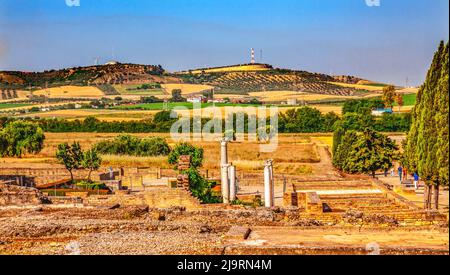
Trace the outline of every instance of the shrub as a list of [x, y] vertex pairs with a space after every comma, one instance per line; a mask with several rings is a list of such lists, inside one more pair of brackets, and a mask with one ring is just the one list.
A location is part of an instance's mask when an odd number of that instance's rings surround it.
[[98, 143], [94, 145], [94, 148], [101, 154], [121, 155], [144, 156], [155, 156], [168, 155], [171, 149], [165, 139], [158, 137], [140, 139], [140, 138], [128, 135], [122, 135], [110, 141], [103, 141]]
[[191, 167], [196, 168], [200, 167], [202, 166], [203, 158], [203, 154], [204, 152], [202, 148], [198, 148], [188, 143], [180, 143], [175, 146], [175, 147], [170, 153], [168, 159], [169, 164], [177, 165], [179, 160], [179, 157], [183, 155], [190, 155], [191, 157]]

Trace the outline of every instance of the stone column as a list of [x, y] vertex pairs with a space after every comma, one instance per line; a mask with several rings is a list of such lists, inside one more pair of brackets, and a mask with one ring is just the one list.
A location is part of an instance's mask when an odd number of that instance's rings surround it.
[[271, 177], [270, 166], [271, 166], [270, 162], [266, 161], [264, 169], [264, 191], [265, 189], [264, 195], [265, 207], [272, 207], [271, 188]]
[[226, 139], [223, 139], [221, 142], [221, 165], [229, 164], [228, 163], [227, 146], [228, 141], [227, 143]]
[[229, 176], [228, 174], [230, 165], [226, 164], [225, 164], [221, 166], [221, 186], [223, 201], [223, 203], [228, 204], [230, 203], [230, 193]]
[[232, 203], [235, 199], [236, 200], [237, 191], [236, 180], [236, 167], [232, 165], [229, 168], [229, 174], [230, 192], [230, 200]]
[[270, 165], [269, 167], [270, 171], [270, 182], [271, 186], [270, 191], [271, 205], [272, 207], [275, 206], [274, 198], [275, 196], [275, 192], [274, 187], [275, 183], [274, 178], [273, 164], [273, 160], [270, 160], [268, 161]]

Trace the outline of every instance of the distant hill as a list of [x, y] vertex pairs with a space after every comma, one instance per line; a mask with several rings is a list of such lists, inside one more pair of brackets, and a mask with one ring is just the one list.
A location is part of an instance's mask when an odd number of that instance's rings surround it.
[[161, 66], [148, 65], [126, 64], [116, 63], [118, 64], [71, 68], [59, 70], [52, 70], [41, 72], [28, 72], [8, 71], [0, 72], [0, 87], [16, 88], [41, 87], [55, 87], [67, 85], [76, 85], [81, 86], [92, 85], [113, 84], [134, 83], [147, 82], [152, 80], [157, 81], [161, 80], [161, 77], [165, 71]]
[[359, 78], [351, 76], [329, 76], [329, 75], [284, 69], [275, 69], [271, 66], [266, 64], [244, 64], [224, 67], [197, 69], [178, 73], [175, 75], [182, 79], [184, 83], [209, 85], [217, 87], [217, 93], [243, 94], [247, 94], [251, 92], [266, 91], [296, 91], [347, 96], [354, 95], [359, 92], [368, 92], [362, 90], [333, 84], [332, 82], [339, 82], [349, 84], [355, 84], [364, 80]]
[[[330, 95], [349, 96], [369, 92], [369, 89], [363, 89], [358, 83], [373, 83], [363, 79], [351, 76], [331, 76], [323, 74], [285, 69], [278, 69], [268, 64], [241, 64], [229, 66], [195, 69], [183, 72], [171, 73], [166, 72], [161, 66], [113, 63], [107, 65], [80, 67], [40, 72], [20, 72], [8, 71], [0, 72], [0, 90], [13, 89], [22, 90], [30, 87], [34, 90], [65, 86], [96, 86], [108, 95], [119, 94], [112, 85], [131, 85], [147, 83], [174, 84], [184, 83], [206, 85], [215, 87], [217, 93], [228, 94], [248, 94], [252, 92], [269, 91], [296, 91]], [[348, 85], [339, 85], [343, 83]]]

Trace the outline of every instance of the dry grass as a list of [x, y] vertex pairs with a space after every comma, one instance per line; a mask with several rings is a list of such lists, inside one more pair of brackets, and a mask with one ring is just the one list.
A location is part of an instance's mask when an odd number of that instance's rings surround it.
[[128, 156], [106, 155], [102, 155], [102, 159], [103, 161], [102, 165], [106, 166], [110, 166], [137, 167], [159, 167], [165, 169], [171, 168], [167, 161], [167, 156], [144, 157]]
[[[312, 170], [311, 166], [321, 160], [316, 146], [308, 135], [294, 134], [288, 135], [280, 135], [278, 149], [272, 153], [260, 153], [259, 143], [247, 141], [241, 142], [236, 142], [229, 144], [229, 160], [237, 166], [239, 171], [246, 172], [262, 171], [262, 166], [265, 160], [270, 159], [274, 160], [277, 171], [288, 174], [309, 174]], [[79, 142], [83, 149], [90, 148], [93, 144], [106, 139], [111, 139], [121, 134], [79, 133], [46, 133], [45, 149], [36, 156], [26, 156], [21, 159], [12, 159], [7, 162], [10, 164], [36, 163], [51, 164], [56, 164], [55, 154], [58, 144], [66, 142], [71, 143], [75, 141]], [[103, 155], [104, 166], [147, 167], [153, 167], [170, 168], [167, 162], [167, 157], [163, 156], [159, 157], [149, 157], [117, 156]], [[219, 142], [193, 142], [191, 143], [204, 149], [204, 163], [203, 168], [212, 171], [218, 171], [220, 164], [220, 146]], [[174, 147], [175, 143], [168, 134], [137, 134], [134, 136], [144, 137], [157, 136], [166, 138], [170, 146]]]
[[59, 87], [44, 89], [33, 92], [33, 94], [38, 96], [43, 95], [52, 98], [63, 98], [84, 97], [93, 98], [100, 97], [104, 96], [104, 93], [96, 87], [87, 86], [83, 87], [77, 86], [62, 86]]
[[191, 72], [194, 74], [199, 74], [204, 72], [207, 73], [229, 72], [233, 72], [252, 71], [266, 71], [270, 69], [268, 67], [267, 69], [264, 65], [256, 64], [254, 65], [232, 66], [228, 67], [218, 68], [213, 68], [205, 70], [195, 70]]
[[330, 82], [328, 83], [343, 87], [359, 89], [363, 90], [372, 91], [382, 91], [383, 87], [379, 86], [367, 85], [355, 84], [351, 84], [339, 82]]
[[327, 99], [342, 99], [342, 98], [346, 99], [359, 98], [356, 96], [346, 96], [330, 95], [310, 93], [303, 92], [289, 91], [268, 91], [266, 92], [253, 92], [249, 93], [250, 97], [255, 97], [264, 102], [275, 102], [286, 101], [289, 99], [296, 99], [300, 101], [326, 100]]
[[176, 89], [180, 89], [182, 91], [182, 95], [188, 95], [192, 94], [201, 93], [202, 91], [209, 90], [213, 89], [213, 86], [206, 85], [188, 84], [163, 84], [162, 86], [168, 95], [171, 95], [172, 90]]

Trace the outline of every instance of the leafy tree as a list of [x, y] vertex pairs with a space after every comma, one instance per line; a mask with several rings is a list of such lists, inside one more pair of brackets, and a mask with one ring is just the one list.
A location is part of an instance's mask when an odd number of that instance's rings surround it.
[[374, 178], [376, 171], [381, 169], [383, 170], [391, 168], [393, 161], [398, 158], [398, 148], [394, 141], [384, 135], [369, 129], [364, 130], [366, 131], [360, 132], [351, 130], [346, 132], [342, 138], [342, 142], [337, 146], [336, 153], [333, 158], [333, 164], [339, 169], [348, 173], [371, 173]]
[[345, 128], [344, 130], [341, 120], [334, 125], [335, 129], [333, 135], [333, 143], [332, 152], [333, 156], [335, 156], [337, 152], [337, 149], [342, 142], [342, 139], [345, 133]]
[[374, 118], [371, 113], [364, 112], [362, 113], [347, 113], [343, 116], [342, 121], [342, 127], [346, 130], [352, 130], [361, 131], [367, 128], [373, 128], [375, 122]]
[[399, 94], [396, 96], [396, 100], [398, 107], [399, 105], [399, 111], [401, 111], [401, 109], [404, 105], [404, 102], [403, 95]]
[[380, 99], [359, 99], [355, 100], [351, 100], [344, 102], [344, 104], [342, 110], [343, 114], [350, 113], [367, 113], [367, 114], [371, 113], [372, 109], [377, 108], [383, 108], [384, 106], [384, 102]]
[[102, 160], [97, 151], [95, 148], [93, 148], [83, 153], [83, 157], [81, 161], [81, 164], [83, 168], [89, 170], [88, 176], [87, 179], [90, 183], [91, 181], [91, 173], [94, 171], [98, 170], [101, 166]]
[[57, 148], [56, 157], [60, 164], [64, 165], [70, 174], [71, 178], [71, 182], [73, 182], [74, 181], [73, 170], [76, 170], [80, 168], [83, 157], [83, 153], [79, 144], [80, 143], [74, 142], [71, 146], [67, 143], [59, 144]]
[[208, 181], [208, 180], [201, 176], [197, 168], [191, 167], [191, 168], [183, 172], [189, 176], [189, 188], [193, 196], [198, 198], [204, 203], [220, 203], [222, 199], [213, 195], [212, 190], [216, 184], [216, 183], [212, 181]]
[[179, 161], [179, 157], [183, 155], [190, 155], [191, 157], [191, 167], [196, 168], [198, 168], [202, 166], [203, 159], [203, 155], [204, 151], [203, 148], [199, 148], [192, 145], [188, 143], [183, 142], [176, 145], [175, 147], [170, 153], [168, 157], [168, 163], [176, 166]]
[[336, 122], [340, 120], [340, 118], [336, 113], [332, 112], [328, 113], [323, 116], [322, 131], [325, 132], [332, 132], [334, 131]]
[[382, 100], [383, 100], [385, 107], [389, 107], [392, 109], [397, 96], [395, 89], [395, 87], [391, 85], [389, 85], [383, 88], [383, 90]]
[[149, 96], [151, 97], [141, 97], [141, 102], [144, 103], [158, 103], [163, 102], [163, 100], [158, 98], [154, 96]]
[[128, 135], [121, 135], [112, 140], [108, 140], [100, 142], [94, 145], [94, 147], [98, 153], [103, 154], [122, 155], [145, 156], [155, 156], [168, 155], [170, 151], [170, 148], [165, 139], [160, 137], [148, 138], [140, 139], [140, 138]]
[[171, 91], [172, 95], [172, 98], [169, 100], [172, 102], [184, 102], [188, 101], [186, 99], [182, 97], [182, 90], [180, 89], [175, 89]]
[[280, 126], [282, 125], [284, 131], [290, 133], [307, 133], [320, 132], [323, 128], [323, 118], [321, 113], [319, 110], [309, 107], [303, 107], [296, 109], [291, 109], [284, 113], [280, 113]]
[[171, 112], [169, 111], [162, 111], [155, 114], [153, 120], [155, 123], [159, 123], [171, 121], [173, 121], [175, 120], [171, 118]]
[[43, 149], [45, 137], [43, 130], [36, 124], [34, 123], [22, 121], [14, 121], [7, 124], [0, 132], [0, 156], [16, 157], [20, 157], [26, 153], [34, 154], [38, 153]]

